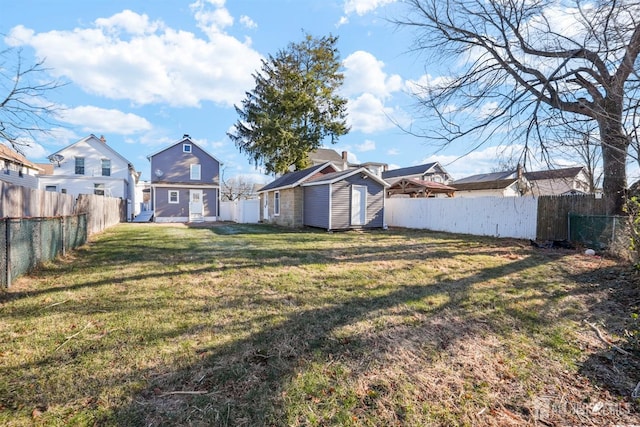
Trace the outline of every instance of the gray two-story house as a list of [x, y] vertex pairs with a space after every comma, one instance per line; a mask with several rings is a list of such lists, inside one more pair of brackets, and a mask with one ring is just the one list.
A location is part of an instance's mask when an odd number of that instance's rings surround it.
[[159, 222], [192, 222], [215, 221], [219, 215], [220, 183], [219, 173], [221, 164], [216, 158], [194, 143], [187, 134], [183, 138], [164, 149], [148, 156], [151, 166], [151, 199], [154, 221]]

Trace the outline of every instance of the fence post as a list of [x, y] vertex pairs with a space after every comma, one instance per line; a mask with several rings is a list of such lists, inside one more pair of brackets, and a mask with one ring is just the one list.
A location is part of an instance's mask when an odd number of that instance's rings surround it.
[[5, 227], [6, 249], [6, 255], [5, 259], [6, 261], [6, 287], [10, 289], [11, 283], [11, 261], [10, 257], [11, 249], [11, 244], [10, 219], [5, 217]]
[[61, 225], [61, 237], [62, 243], [61, 241], [62, 252], [62, 256], [66, 255], [66, 231], [65, 222], [66, 224], [65, 216], [61, 216], [63, 217], [60, 217]]

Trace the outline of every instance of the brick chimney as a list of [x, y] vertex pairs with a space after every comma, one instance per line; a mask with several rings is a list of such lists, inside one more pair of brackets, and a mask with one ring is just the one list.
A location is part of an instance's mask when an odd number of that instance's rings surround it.
[[342, 151], [342, 160], [346, 162], [347, 161], [348, 153], [347, 151]]
[[101, 135], [99, 139], [100, 139], [101, 142], [106, 144], [106, 137], [105, 139], [104, 135]]

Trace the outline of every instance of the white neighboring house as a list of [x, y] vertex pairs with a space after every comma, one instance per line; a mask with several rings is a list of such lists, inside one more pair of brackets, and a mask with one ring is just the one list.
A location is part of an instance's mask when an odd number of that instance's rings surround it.
[[139, 176], [132, 164], [107, 144], [103, 135], [99, 138], [92, 134], [48, 156], [53, 168], [53, 173], [38, 175], [38, 185], [41, 190], [61, 192], [77, 196], [81, 194], [92, 194], [118, 198], [127, 199], [127, 218], [130, 219], [139, 212], [140, 208], [136, 200], [135, 186]]
[[527, 172], [523, 175], [530, 181], [532, 191], [535, 196], [548, 195], [588, 194], [590, 191], [589, 177], [586, 171], [586, 168], [582, 166], [575, 167], [531, 172]]

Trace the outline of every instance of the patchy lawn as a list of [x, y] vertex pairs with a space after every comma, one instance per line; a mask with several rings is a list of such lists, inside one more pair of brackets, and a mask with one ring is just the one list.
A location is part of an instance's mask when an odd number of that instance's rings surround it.
[[[45, 267], [32, 276], [21, 278], [0, 300], [0, 425], [196, 425], [273, 426], [582, 425], [640, 424], [639, 401], [630, 397], [640, 378], [640, 353], [633, 332], [640, 328], [631, 315], [640, 309], [639, 283], [634, 273], [612, 260], [585, 256], [575, 251], [534, 249], [525, 242], [407, 230], [334, 233], [284, 230], [265, 226], [226, 225], [193, 228], [177, 225], [123, 224], [103, 232], [75, 254]], [[602, 341], [612, 339], [619, 351]]]

